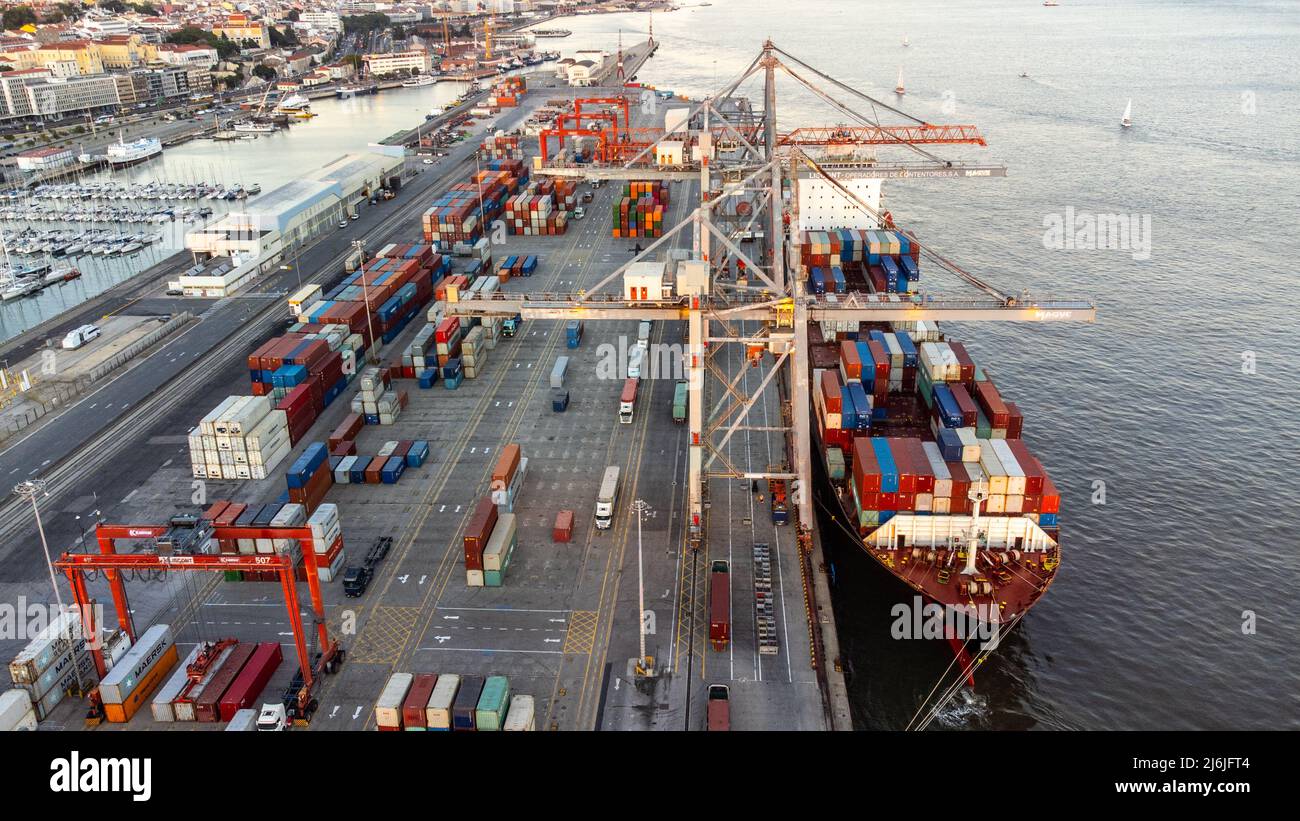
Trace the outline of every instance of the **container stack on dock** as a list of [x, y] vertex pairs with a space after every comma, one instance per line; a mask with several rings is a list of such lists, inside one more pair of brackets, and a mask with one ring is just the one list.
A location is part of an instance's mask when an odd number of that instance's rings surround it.
[[136, 643], [108, 672], [99, 685], [99, 692], [108, 722], [126, 723], [149, 698], [177, 662], [177, 651], [169, 625], [159, 624], [149, 628], [140, 635]]
[[286, 475], [289, 500], [304, 507], [307, 513], [313, 513], [321, 503], [333, 482], [333, 477], [329, 467], [327, 445], [321, 442], [312, 442], [290, 466]]
[[614, 201], [612, 217], [613, 224], [612, 236], [625, 238], [640, 237], [654, 238], [662, 235], [664, 212], [669, 202], [668, 188], [665, 181], [628, 181], [623, 184], [622, 197]]
[[518, 136], [509, 136], [501, 133], [497, 133], [484, 138], [480, 145], [479, 154], [480, 160], [523, 160], [524, 154]]
[[494, 86], [486, 103], [492, 107], [514, 107], [518, 105], [519, 98], [526, 92], [526, 82], [523, 76], [506, 77]]
[[[285, 408], [272, 409], [271, 396], [230, 396], [205, 416], [197, 427], [188, 432], [188, 441], [193, 477], [201, 479], [264, 479], [289, 453], [296, 436], [300, 437], [315, 418], [314, 410], [306, 422], [292, 416], [297, 429], [290, 424], [291, 416]], [[298, 406], [312, 408], [307, 386], [302, 385], [304, 399], [296, 400]], [[299, 409], [298, 414], [308, 413]]]
[[456, 184], [435, 199], [422, 218], [424, 240], [440, 243], [444, 248], [453, 243], [476, 241], [483, 236], [485, 227], [501, 214], [506, 199], [518, 192], [520, 186], [527, 182], [527, 170], [519, 160], [513, 159], [490, 160], [485, 168], [476, 172], [470, 181]]
[[408, 396], [406, 391], [393, 389], [389, 370], [372, 366], [363, 370], [359, 377], [359, 391], [352, 399], [350, 411], [362, 416], [365, 424], [393, 425], [407, 404]]
[[567, 229], [568, 214], [576, 207], [577, 180], [547, 178], [531, 184], [522, 192], [506, 202], [505, 217], [508, 233], [518, 235], [563, 235]]
[[[26, 693], [36, 721], [44, 720], [53, 708], [61, 702], [69, 690], [77, 688], [78, 676], [87, 690], [97, 682], [98, 678], [92, 655], [85, 639], [80, 611], [74, 606], [59, 614], [44, 630], [40, 631], [9, 664], [10, 679], [17, 688]], [[108, 658], [111, 654], [107, 647], [103, 650]]]
[[535, 701], [532, 696], [512, 693], [507, 676], [466, 676], [450, 673], [420, 673], [395, 672], [388, 678], [375, 703], [376, 728], [381, 732], [408, 731], [534, 731], [536, 719]]
[[919, 264], [920, 246], [901, 232], [857, 229], [839, 229], [830, 231], [804, 231], [801, 237], [801, 260], [810, 270], [807, 285], [810, 292], [820, 294], [868, 290], [880, 293], [903, 293], [911, 291], [919, 280]]

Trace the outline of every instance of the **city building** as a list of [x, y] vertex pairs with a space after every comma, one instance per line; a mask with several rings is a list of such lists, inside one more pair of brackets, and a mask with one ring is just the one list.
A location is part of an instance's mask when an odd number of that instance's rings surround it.
[[106, 71], [127, 70], [136, 67], [144, 62], [141, 39], [138, 35], [130, 34], [114, 34], [102, 37], [96, 40], [98, 46], [103, 67]]
[[432, 63], [429, 53], [423, 49], [413, 49], [408, 51], [379, 54], [366, 54], [364, 59], [368, 67], [368, 72], [373, 76], [381, 76], [393, 74], [409, 74], [413, 69], [420, 73], [431, 73]]
[[333, 11], [302, 11], [299, 16], [299, 22], [315, 30], [330, 30], [341, 33], [344, 29], [342, 19], [338, 13]]
[[223, 35], [230, 40], [242, 44], [246, 42], [251, 42], [258, 48], [266, 49], [271, 47], [268, 27], [259, 20], [254, 19], [245, 14], [230, 14], [221, 22], [213, 25], [212, 32], [219, 36]]
[[195, 69], [211, 69], [216, 66], [219, 58], [216, 49], [210, 46], [198, 44], [180, 44], [165, 43], [154, 45], [147, 45], [143, 48], [148, 61]]

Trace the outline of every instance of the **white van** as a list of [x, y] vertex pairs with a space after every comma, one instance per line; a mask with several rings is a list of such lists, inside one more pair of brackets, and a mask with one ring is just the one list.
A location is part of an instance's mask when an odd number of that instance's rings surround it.
[[96, 326], [92, 324], [88, 324], [79, 327], [67, 333], [62, 342], [62, 348], [70, 350], [76, 349], [101, 335], [100, 329]]

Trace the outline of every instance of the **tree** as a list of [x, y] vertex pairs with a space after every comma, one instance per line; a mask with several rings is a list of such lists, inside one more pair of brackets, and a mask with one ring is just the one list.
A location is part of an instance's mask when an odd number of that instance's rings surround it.
[[405, 39], [406, 35], [404, 27], [399, 24], [393, 24], [391, 30], [392, 37], [397, 40]]
[[252, 74], [267, 82], [273, 82], [277, 76], [277, 72], [271, 67], [264, 64], [257, 64], [252, 70]]
[[283, 33], [273, 26], [269, 28], [269, 37], [272, 47], [280, 48], [287, 46], [294, 46], [299, 45], [299, 41], [294, 31], [291, 27], [287, 27]]
[[36, 14], [29, 6], [17, 6], [6, 9], [3, 13], [2, 20], [4, 28], [8, 30], [15, 30], [20, 28], [25, 25], [35, 25], [38, 21]]
[[372, 31], [385, 29], [390, 26], [391, 20], [387, 15], [380, 13], [368, 13], [360, 15], [350, 15], [343, 18], [345, 33], [367, 33]]
[[100, 9], [120, 14], [126, 12], [127, 8], [126, 4], [120, 0], [100, 0], [98, 6]]
[[151, 2], [129, 3], [131, 8], [138, 13], [146, 15], [158, 15], [159, 11], [155, 5]]

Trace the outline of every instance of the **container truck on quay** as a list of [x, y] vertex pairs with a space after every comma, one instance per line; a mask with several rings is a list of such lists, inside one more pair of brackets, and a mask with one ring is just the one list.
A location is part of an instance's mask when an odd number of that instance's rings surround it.
[[620, 487], [620, 469], [616, 466], [611, 466], [606, 468], [599, 491], [595, 507], [595, 524], [598, 531], [611, 528], [614, 512], [614, 507], [617, 501]]

